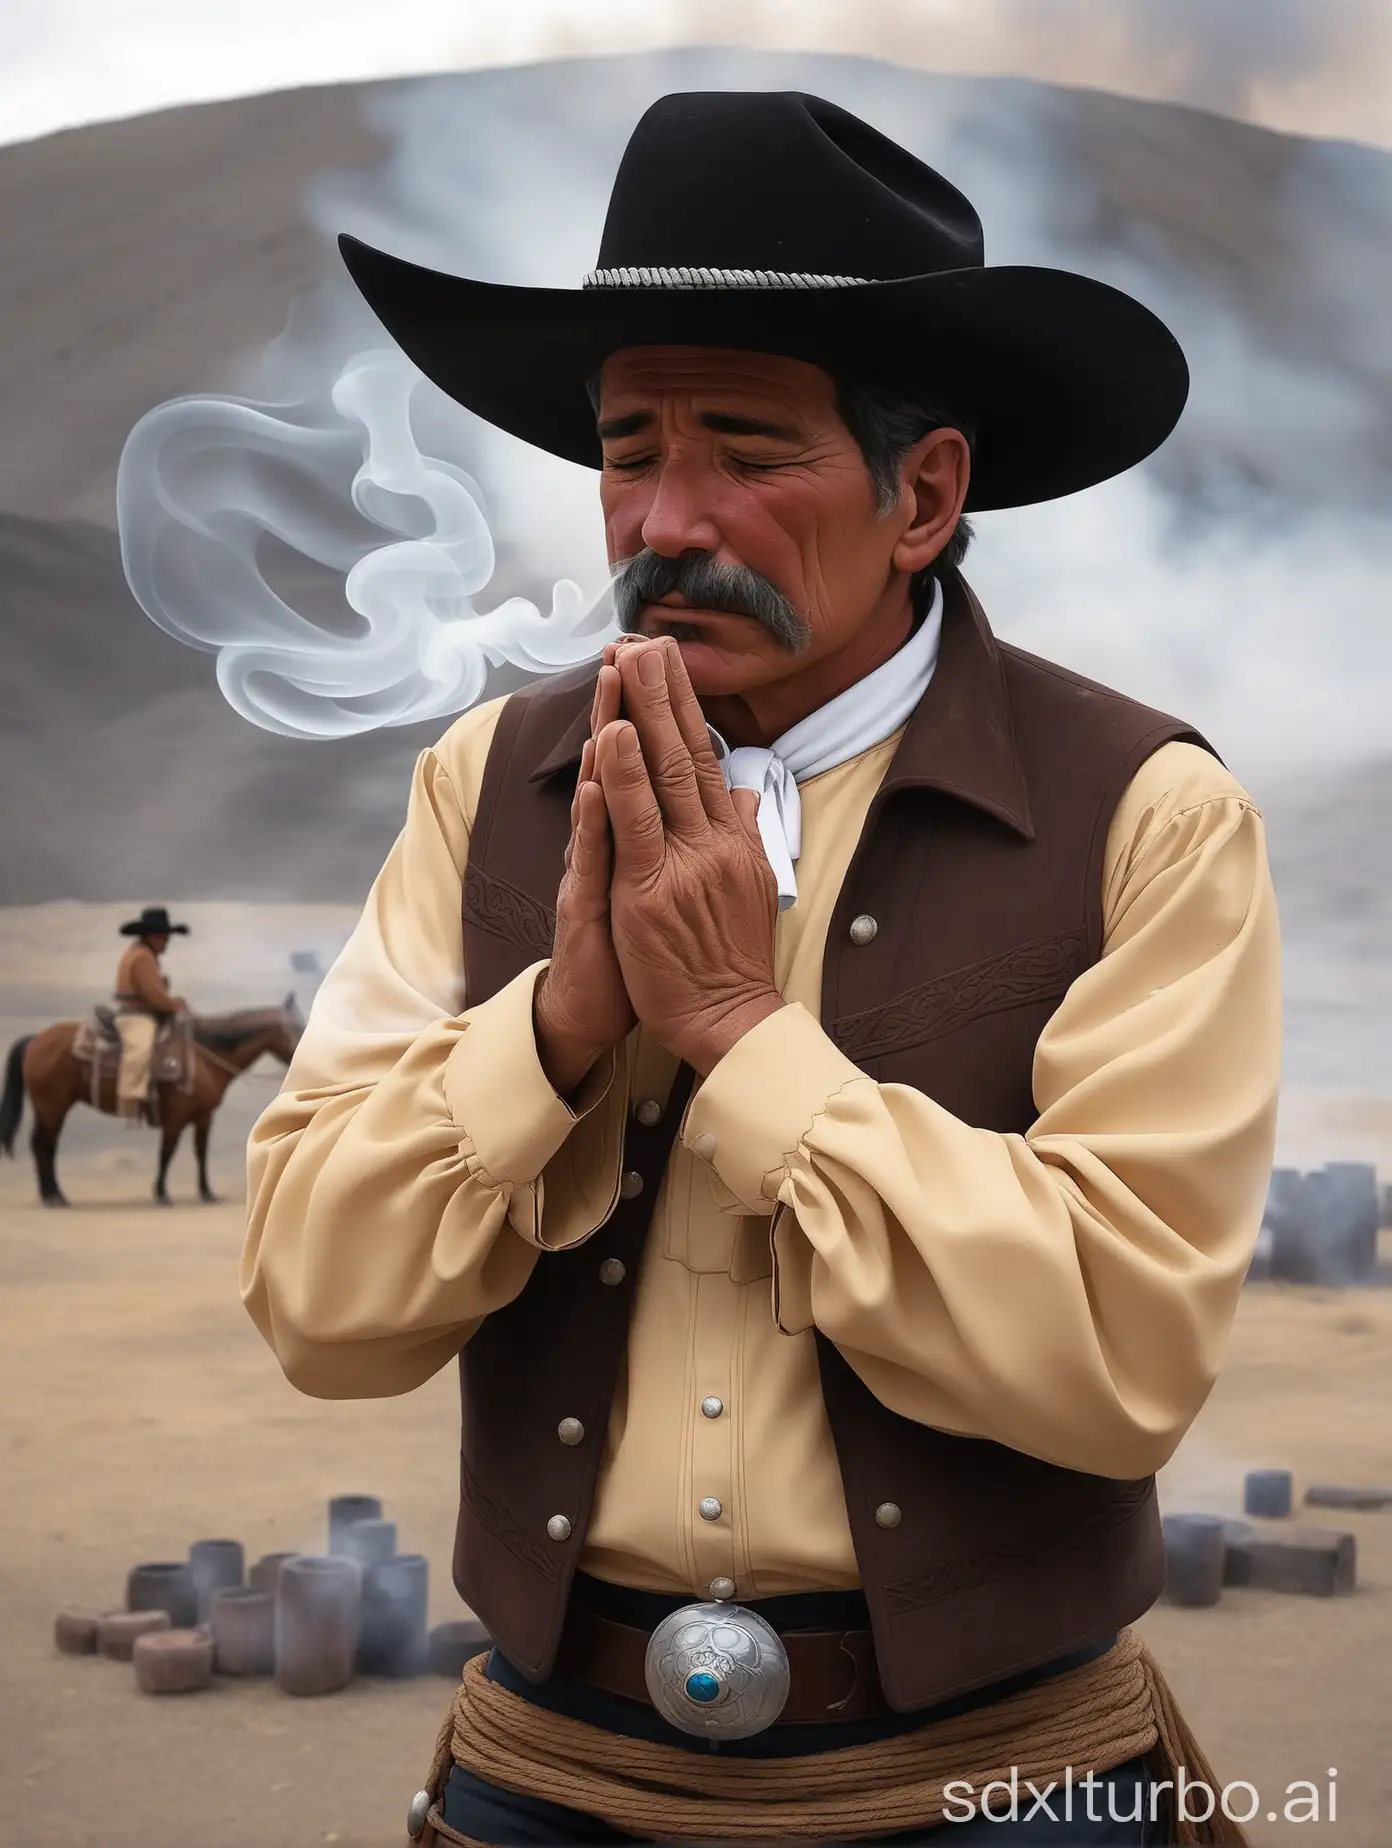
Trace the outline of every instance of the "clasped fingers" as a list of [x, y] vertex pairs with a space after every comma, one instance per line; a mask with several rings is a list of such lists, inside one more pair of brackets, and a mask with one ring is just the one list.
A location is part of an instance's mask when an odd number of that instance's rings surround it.
[[610, 824], [616, 875], [638, 884], [648, 884], [660, 877], [665, 855], [665, 834], [662, 816], [634, 726], [624, 719], [607, 725], [596, 740], [595, 756], [596, 776], [602, 790]]
[[673, 833], [691, 839], [700, 838], [708, 829], [709, 819], [693, 765], [690, 749], [673, 708], [668, 678], [668, 662], [676, 650], [663, 642], [647, 641], [623, 650], [616, 670], [622, 682], [624, 709], [636, 729], [649, 779], [665, 823]]

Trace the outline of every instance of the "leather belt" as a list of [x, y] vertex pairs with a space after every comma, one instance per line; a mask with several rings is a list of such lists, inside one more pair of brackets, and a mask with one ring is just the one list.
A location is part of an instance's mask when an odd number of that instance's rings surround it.
[[[872, 1633], [869, 1629], [779, 1632], [789, 1662], [789, 1695], [776, 1725], [806, 1725], [886, 1716], [892, 1712], [879, 1683]], [[645, 1666], [650, 1631], [609, 1619], [573, 1602], [567, 1613], [554, 1673], [651, 1709], [653, 1704], [647, 1689]]]

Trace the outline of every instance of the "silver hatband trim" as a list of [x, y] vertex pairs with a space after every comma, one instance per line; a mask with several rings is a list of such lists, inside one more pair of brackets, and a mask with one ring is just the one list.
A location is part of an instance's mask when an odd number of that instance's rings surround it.
[[811, 289], [862, 286], [873, 280], [861, 277], [798, 272], [697, 267], [623, 267], [590, 271], [583, 280], [583, 288], [657, 287], [682, 289], [773, 288]]

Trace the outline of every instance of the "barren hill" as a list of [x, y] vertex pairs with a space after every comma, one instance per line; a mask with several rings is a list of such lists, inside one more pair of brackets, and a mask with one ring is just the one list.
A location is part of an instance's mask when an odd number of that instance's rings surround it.
[[[292, 299], [333, 274], [333, 259], [304, 200], [330, 174], [340, 197], [381, 197], [393, 150], [383, 120], [410, 121], [417, 91], [394, 85], [300, 91], [155, 114], [0, 150], [0, 237], [8, 254], [0, 311], [0, 756], [0, 903], [137, 897], [351, 899], [361, 894], [401, 817], [409, 762], [438, 726], [328, 744], [274, 738], [242, 723], [221, 701], [207, 656], [180, 647], [147, 623], [123, 584], [114, 529], [113, 486], [121, 444], [135, 419], [164, 398], [231, 386], [238, 362], [280, 333]], [[1242, 489], [1317, 500], [1386, 504], [1392, 455], [1392, 342], [1371, 306], [1392, 299], [1392, 156], [1359, 147], [1305, 143], [1189, 110], [1023, 84], [884, 73], [884, 95], [949, 120], [967, 166], [1023, 120], [1054, 169], [1040, 236], [1064, 251], [1098, 251], [1101, 274], [1141, 273], [1166, 300], [1192, 285], [1308, 393], [1312, 429], [1330, 403], [1326, 451], [1311, 468], [1296, 443], [1271, 439], [1267, 405], [1223, 404], [1220, 365], [1160, 465], [1177, 504], [1209, 517], [1215, 454]], [[1390, 758], [1269, 792], [1276, 856], [1299, 968], [1378, 967], [1392, 928], [1384, 887]], [[540, 136], [550, 151], [604, 123], [604, 150], [626, 130], [634, 86], [693, 87], [722, 79], [721, 53], [695, 53], [429, 80], [430, 108]], [[793, 82], [832, 94], [854, 60], [743, 57], [743, 81]], [[1010, 201], [982, 198], [989, 245]], [[527, 589], [527, 558], [512, 556], [502, 575]], [[1361, 413], [1357, 446], [1341, 438], [1348, 405]], [[611, 104], [603, 84], [616, 70], [623, 80]]]

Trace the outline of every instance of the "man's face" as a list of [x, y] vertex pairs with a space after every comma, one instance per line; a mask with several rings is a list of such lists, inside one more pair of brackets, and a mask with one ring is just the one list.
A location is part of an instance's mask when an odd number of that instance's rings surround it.
[[[880, 518], [862, 452], [837, 415], [832, 379], [813, 365], [776, 356], [696, 348], [642, 348], [616, 353], [603, 367], [598, 425], [604, 452], [601, 492], [610, 565], [651, 552], [662, 561], [690, 558], [715, 570], [695, 573], [694, 591], [715, 601], [713, 608], [666, 587], [661, 563], [641, 558], [634, 581], [647, 581], [658, 595], [628, 612], [624, 626], [648, 635], [675, 634], [695, 691], [706, 695], [736, 693], [783, 678], [840, 649], [864, 623], [894, 578], [894, 547], [913, 517], [911, 509]], [[763, 618], [717, 605], [758, 602], [740, 569], [766, 581]]]
[[162, 956], [168, 946], [169, 938], [167, 934], [159, 933], [149, 935], [146, 940], [156, 956]]

